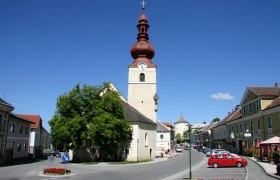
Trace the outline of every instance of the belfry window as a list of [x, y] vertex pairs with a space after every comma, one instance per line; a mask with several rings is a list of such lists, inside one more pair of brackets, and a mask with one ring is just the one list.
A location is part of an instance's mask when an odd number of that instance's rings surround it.
[[145, 75], [146, 74], [142, 73], [140, 75], [140, 82], [145, 82]]

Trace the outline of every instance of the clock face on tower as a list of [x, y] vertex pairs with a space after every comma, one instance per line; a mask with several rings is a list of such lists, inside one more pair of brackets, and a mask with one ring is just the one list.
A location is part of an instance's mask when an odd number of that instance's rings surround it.
[[143, 63], [139, 63], [141, 64], [138, 64], [138, 70], [139, 68], [142, 72], [143, 71], [147, 68], [147, 64]]

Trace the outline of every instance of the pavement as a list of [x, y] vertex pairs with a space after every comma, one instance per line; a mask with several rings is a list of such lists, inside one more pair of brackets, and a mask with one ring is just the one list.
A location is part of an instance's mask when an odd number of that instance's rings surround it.
[[277, 165], [276, 164], [272, 164], [268, 162], [263, 162], [259, 161], [255, 158], [253, 157], [249, 157], [251, 158], [247, 158], [259, 165], [266, 173], [266, 174], [275, 178], [280, 179], [280, 175], [277, 175], [277, 171], [276, 169]]

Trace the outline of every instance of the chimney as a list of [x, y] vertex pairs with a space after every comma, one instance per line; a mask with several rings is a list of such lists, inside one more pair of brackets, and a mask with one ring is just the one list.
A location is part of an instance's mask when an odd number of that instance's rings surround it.
[[279, 83], [277, 81], [275, 84], [276, 89], [277, 88], [279, 88]]
[[240, 109], [240, 105], [236, 105], [235, 110], [235, 111]]

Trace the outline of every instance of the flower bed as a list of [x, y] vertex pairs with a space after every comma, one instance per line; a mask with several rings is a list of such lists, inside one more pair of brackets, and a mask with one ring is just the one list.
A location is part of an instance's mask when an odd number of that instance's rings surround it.
[[[62, 175], [65, 174], [65, 169], [63, 168], [48, 168], [44, 169], [44, 174], [58, 174]], [[66, 173], [71, 173], [71, 170], [66, 169]]]

